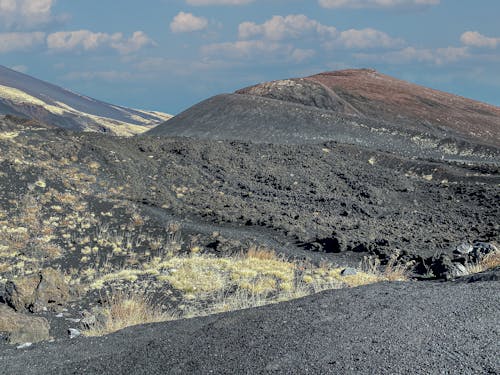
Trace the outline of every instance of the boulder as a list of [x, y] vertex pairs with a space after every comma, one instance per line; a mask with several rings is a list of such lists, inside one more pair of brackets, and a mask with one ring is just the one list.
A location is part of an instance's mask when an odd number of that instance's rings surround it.
[[353, 268], [346, 268], [341, 271], [341, 276], [353, 276], [357, 274], [357, 270]]
[[449, 279], [453, 277], [452, 272], [453, 274], [454, 265], [451, 258], [447, 255], [443, 254], [439, 256], [432, 258], [430, 267], [435, 277], [439, 279]]
[[42, 317], [33, 317], [18, 313], [8, 306], [4, 304], [0, 304], [0, 332], [4, 332], [8, 334], [8, 342], [12, 344], [34, 343], [50, 339], [49, 333], [50, 327], [48, 321]]
[[5, 288], [5, 301], [18, 311], [23, 311], [28, 310], [32, 312], [39, 312], [47, 309], [56, 310], [65, 304], [70, 299], [70, 290], [61, 272], [50, 268], [42, 269], [38, 274], [18, 278], [8, 282]]
[[466, 255], [472, 252], [473, 250], [473, 246], [468, 243], [461, 243], [461, 244], [457, 246], [454, 252], [454, 253], [464, 255]]

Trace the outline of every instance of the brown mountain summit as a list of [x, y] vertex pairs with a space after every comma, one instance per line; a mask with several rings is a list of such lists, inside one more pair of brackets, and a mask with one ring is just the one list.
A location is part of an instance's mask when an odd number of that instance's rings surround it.
[[242, 89], [233, 94], [224, 94], [213, 97], [195, 105], [167, 122], [149, 131], [147, 135], [181, 136], [205, 139], [250, 141], [254, 143], [298, 144], [326, 142], [331, 141], [399, 154], [406, 157], [445, 159], [460, 161], [477, 160], [496, 162], [500, 161], [500, 108], [469, 99], [427, 88], [388, 76], [368, 69], [320, 73], [309, 77], [289, 79], [266, 82]]
[[[464, 136], [474, 138], [482, 142], [500, 146], [500, 107], [487, 104], [414, 84], [382, 74], [372, 69], [350, 69], [339, 71], [322, 73], [301, 79], [284, 80], [265, 83], [240, 90], [237, 93], [256, 95], [282, 100], [298, 102], [326, 109], [339, 110], [346, 114], [355, 114], [391, 122], [404, 122], [417, 123], [455, 131]], [[285, 89], [296, 85], [303, 86], [302, 92], [308, 91], [321, 92], [316, 98], [308, 103], [289, 93], [298, 89], [289, 90]]]

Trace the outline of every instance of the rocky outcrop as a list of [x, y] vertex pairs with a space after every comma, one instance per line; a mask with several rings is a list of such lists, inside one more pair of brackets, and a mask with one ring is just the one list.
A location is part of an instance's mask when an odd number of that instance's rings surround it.
[[18, 311], [23, 311], [40, 312], [48, 309], [52, 310], [56, 310], [65, 304], [70, 299], [70, 289], [66, 282], [62, 273], [52, 268], [47, 268], [42, 270], [37, 274], [18, 278], [8, 282], [5, 287], [5, 294], [4, 298], [7, 303]]
[[47, 340], [50, 338], [49, 333], [50, 327], [48, 321], [42, 317], [33, 317], [18, 313], [8, 306], [4, 304], [0, 304], [0, 332], [7, 333], [8, 342], [12, 344], [34, 343]]

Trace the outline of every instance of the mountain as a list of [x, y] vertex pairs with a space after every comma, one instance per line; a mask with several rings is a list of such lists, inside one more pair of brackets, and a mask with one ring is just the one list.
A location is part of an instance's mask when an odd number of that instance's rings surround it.
[[[11, 115], [0, 116], [0, 374], [152, 374], [191, 373], [430, 374], [437, 369], [446, 374], [500, 374], [498, 358], [498, 292], [500, 285], [500, 163], [494, 163], [499, 149], [483, 135], [476, 137], [460, 128], [441, 127], [404, 120], [415, 112], [405, 109], [400, 119], [389, 104], [360, 105], [360, 98], [346, 100], [329, 92], [320, 84], [304, 79], [295, 84], [285, 81], [246, 89], [239, 93], [212, 98], [188, 113], [199, 126], [197, 137], [155, 136], [111, 137], [103, 133], [65, 131], [50, 124]], [[438, 155], [455, 144], [471, 153], [446, 154], [455, 160], [417, 156]], [[422, 139], [436, 139], [442, 149], [434, 149]], [[193, 129], [188, 121], [177, 125]]]
[[108, 132], [113, 134], [127, 136], [141, 133], [160, 123], [170, 119], [170, 115], [160, 112], [131, 109], [102, 102], [70, 91], [10, 69], [0, 66], [0, 114], [9, 114], [36, 120], [67, 129], [82, 131], [91, 131]]
[[390, 77], [369, 69], [361, 69], [322, 73], [310, 77], [269, 82], [239, 90], [232, 94], [226, 94], [213, 97], [196, 105], [175, 117], [166, 125], [160, 125], [146, 134], [153, 135], [178, 135], [198, 138], [248, 140], [255, 142], [290, 143], [298, 144], [334, 141], [399, 153], [405, 156], [421, 156], [439, 158], [469, 159], [472, 155], [485, 160], [498, 159], [498, 147], [500, 143], [500, 108], [450, 94], [423, 87]]

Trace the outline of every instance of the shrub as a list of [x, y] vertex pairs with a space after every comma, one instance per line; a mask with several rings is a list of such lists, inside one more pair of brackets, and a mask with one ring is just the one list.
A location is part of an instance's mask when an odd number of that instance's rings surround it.
[[141, 294], [133, 294], [121, 292], [114, 292], [104, 303], [101, 313], [102, 319], [98, 319], [92, 326], [84, 327], [83, 333], [88, 336], [101, 336], [109, 334], [127, 327], [143, 324], [173, 320], [174, 316], [163, 312], [159, 306], [152, 303], [151, 298]]

